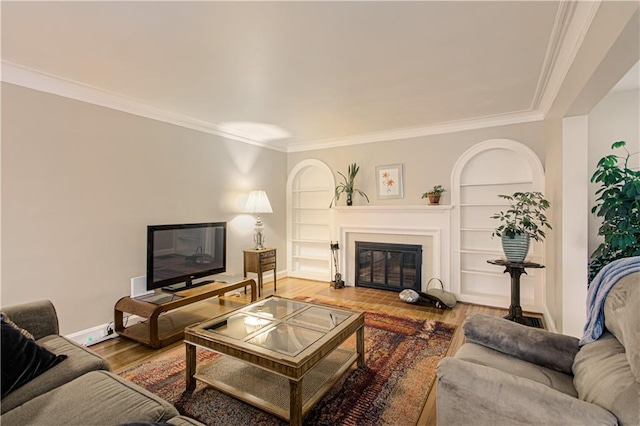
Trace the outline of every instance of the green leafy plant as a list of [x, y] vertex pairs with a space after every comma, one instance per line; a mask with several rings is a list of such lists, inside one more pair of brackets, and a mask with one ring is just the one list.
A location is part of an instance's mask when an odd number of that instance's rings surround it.
[[347, 204], [351, 205], [350, 201], [352, 196], [354, 192], [356, 192], [365, 198], [369, 202], [368, 196], [361, 190], [354, 187], [354, 182], [357, 175], [359, 171], [359, 166], [355, 163], [353, 163], [348, 166], [348, 172], [347, 176], [340, 172], [337, 173], [342, 177], [343, 181], [336, 186], [335, 190], [335, 194], [332, 200], [331, 199], [330, 207], [339, 200], [341, 194], [346, 193], [348, 197], [347, 200]]
[[541, 192], [516, 192], [511, 195], [499, 195], [497, 196], [510, 202], [510, 206], [506, 212], [501, 211], [491, 216], [492, 219], [496, 219], [505, 222], [496, 228], [492, 235], [501, 237], [505, 235], [513, 239], [516, 234], [525, 234], [537, 241], [542, 241], [546, 236], [544, 228], [552, 229], [544, 212], [550, 205], [549, 201], [545, 199]]
[[430, 195], [428, 194], [441, 194], [446, 191], [445, 190], [442, 185], [435, 185], [432, 189], [427, 191], [428, 192], [423, 193], [421, 198], [426, 198]]
[[589, 283], [603, 267], [612, 261], [622, 258], [640, 255], [640, 171], [630, 169], [629, 160], [632, 155], [637, 155], [638, 152], [632, 154], [627, 150], [625, 141], [618, 141], [612, 144], [611, 150], [623, 148], [627, 155], [621, 156], [613, 154], [604, 157], [598, 162], [596, 170], [591, 178], [591, 182], [600, 183], [601, 187], [596, 192], [596, 205], [592, 208], [591, 212], [602, 218], [603, 222], [597, 233], [605, 239], [592, 254], [589, 266]]

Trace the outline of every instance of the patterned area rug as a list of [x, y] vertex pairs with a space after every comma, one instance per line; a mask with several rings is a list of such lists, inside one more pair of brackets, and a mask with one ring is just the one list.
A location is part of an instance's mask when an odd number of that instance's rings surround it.
[[[350, 368], [307, 415], [304, 420], [304, 425], [407, 425], [416, 424], [435, 379], [437, 363], [445, 356], [455, 330], [455, 326], [432, 320], [404, 318], [384, 313], [367, 311], [365, 315], [365, 368]], [[180, 413], [197, 419], [208, 425], [287, 425], [284, 421], [234, 398], [230, 397], [199, 382], [194, 393], [185, 393], [185, 349], [181, 346], [164, 353], [139, 366], [122, 372], [121, 376], [138, 384], [174, 404]], [[219, 355], [209, 351], [198, 349], [197, 354], [198, 365]], [[346, 342], [346, 346], [355, 347], [355, 336]], [[319, 302], [338, 305], [327, 301], [314, 299]]]

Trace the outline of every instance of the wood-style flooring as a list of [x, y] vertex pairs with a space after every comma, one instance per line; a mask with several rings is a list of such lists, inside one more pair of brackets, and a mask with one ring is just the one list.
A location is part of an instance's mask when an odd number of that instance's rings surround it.
[[[277, 295], [292, 298], [297, 296], [320, 297], [345, 303], [356, 302], [364, 309], [370, 305], [372, 309], [382, 310], [397, 315], [409, 315], [427, 319], [434, 319], [458, 326], [446, 356], [452, 356], [463, 343], [464, 339], [461, 327], [465, 318], [472, 313], [479, 313], [496, 316], [504, 316], [508, 311], [503, 309], [460, 303], [451, 310], [440, 310], [434, 307], [410, 305], [399, 300], [398, 293], [359, 287], [346, 287], [342, 289], [332, 289], [329, 283], [291, 278], [277, 280]], [[182, 343], [178, 343], [161, 349], [153, 349], [121, 337], [117, 337], [90, 347], [93, 350], [108, 360], [116, 373], [140, 363]], [[188, 310], [206, 313], [208, 317], [213, 317], [248, 304], [251, 299], [242, 292], [236, 295], [210, 299], [184, 308]], [[431, 390], [420, 419], [418, 425], [436, 425], [435, 384]], [[261, 298], [267, 297], [274, 294], [272, 283], [265, 283]]]

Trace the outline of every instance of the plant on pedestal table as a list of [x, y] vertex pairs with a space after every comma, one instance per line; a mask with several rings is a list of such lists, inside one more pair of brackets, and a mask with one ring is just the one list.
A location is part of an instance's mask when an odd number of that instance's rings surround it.
[[508, 261], [523, 262], [528, 252], [530, 239], [541, 241], [546, 237], [544, 227], [552, 229], [544, 212], [551, 205], [540, 192], [516, 192], [511, 195], [499, 195], [497, 196], [509, 201], [510, 205], [506, 212], [501, 211], [491, 216], [492, 219], [497, 219], [505, 223], [497, 227], [491, 236], [501, 236], [503, 249]]

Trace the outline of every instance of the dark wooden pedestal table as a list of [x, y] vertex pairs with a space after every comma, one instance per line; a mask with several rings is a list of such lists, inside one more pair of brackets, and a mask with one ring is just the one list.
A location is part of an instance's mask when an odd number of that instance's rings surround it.
[[544, 328], [542, 322], [539, 318], [524, 316], [522, 312], [522, 308], [520, 304], [520, 278], [522, 274], [527, 274], [525, 268], [544, 268], [544, 265], [532, 262], [513, 262], [502, 259], [496, 260], [488, 260], [487, 263], [505, 267], [504, 273], [509, 273], [511, 278], [511, 302], [508, 315], [503, 318], [525, 325], [538, 328]]

